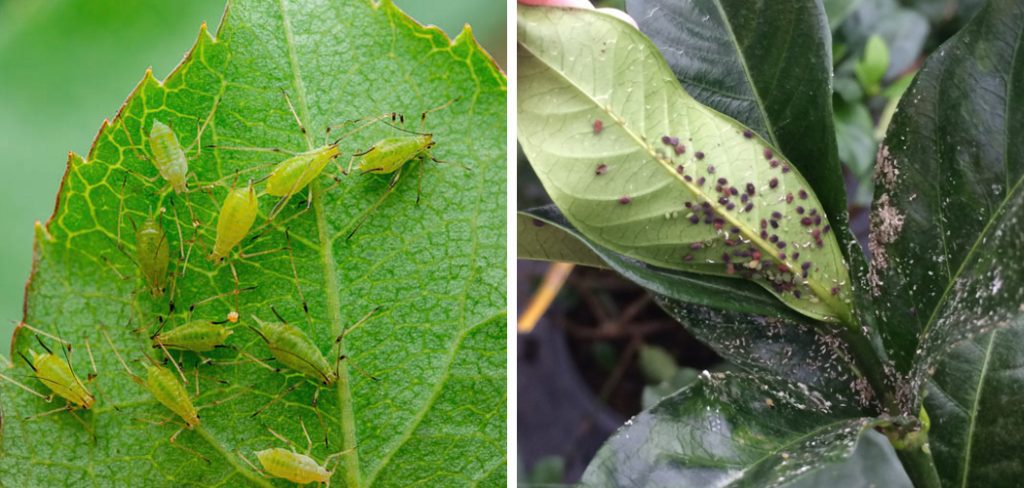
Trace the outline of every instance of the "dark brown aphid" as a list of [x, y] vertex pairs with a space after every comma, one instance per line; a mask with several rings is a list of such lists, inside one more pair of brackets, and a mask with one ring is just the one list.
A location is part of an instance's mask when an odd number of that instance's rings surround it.
[[797, 206], [796, 209], [795, 209], [798, 214], [803, 214], [804, 212], [804, 208], [801, 206]]
[[781, 213], [777, 211], [773, 211], [771, 215], [772, 219], [776, 220], [780, 220], [782, 219], [782, 215]]
[[532, 224], [536, 227], [543, 227], [545, 224], [546, 223], [538, 219], [532, 219]]
[[595, 174], [598, 175], [602, 175], [606, 173], [608, 168], [606, 164], [600, 164], [596, 167]]
[[714, 174], [715, 172], [715, 168], [713, 165], [709, 165], [707, 168], [707, 172], [710, 174]]
[[788, 173], [790, 170], [790, 166], [788, 165], [783, 165], [782, 170], [781, 168], [782, 173]]
[[791, 192], [786, 195], [786, 200], [787, 204], [788, 204], [792, 203], [794, 198]]
[[629, 204], [632, 200], [629, 196], [623, 196], [618, 199], [619, 203], [623, 205]]
[[803, 200], [806, 200], [808, 197], [808, 195], [806, 191], [804, 190], [800, 190], [798, 193], [799, 198]]
[[674, 147], [674, 151], [676, 155], [680, 155], [684, 154], [686, 149], [684, 145], [680, 144], [679, 144]]
[[753, 138], [753, 132], [749, 130], [744, 130], [743, 132], [743, 136], [748, 139]]
[[685, 175], [684, 178], [685, 181], [688, 182], [692, 182], [693, 180], [691, 176], [689, 175]]
[[776, 178], [772, 178], [769, 182], [769, 187], [773, 189], [777, 187], [778, 185], [778, 179]]
[[800, 223], [804, 226], [808, 226], [812, 225], [812, 221], [810, 217], [803, 217], [800, 221]]
[[745, 212], [749, 212], [753, 209], [754, 205], [753, 203], [747, 203], [744, 209]]
[[685, 254], [687, 255], [683, 256], [683, 261], [684, 261], [688, 262], [693, 260], [693, 255], [689, 254]]
[[699, 160], [705, 159], [704, 158], [705, 154], [703, 152], [699, 151], [698, 151], [693, 155]]
[[677, 165], [676, 170], [677, 173], [681, 175], [682, 174], [684, 173], [684, 167], [681, 165]]
[[718, 178], [717, 183], [720, 185], [725, 185], [727, 184], [727, 180], [724, 178]]
[[699, 186], [703, 186], [706, 180], [704, 177], [699, 177], [697, 181], [697, 183]]
[[747, 183], [745, 189], [747, 194], [751, 196], [755, 195], [755, 186], [751, 183]]
[[603, 129], [603, 125], [602, 121], [598, 119], [593, 122], [593, 131], [595, 135], [599, 134], [601, 133]]
[[771, 168], [775, 168], [779, 166], [779, 161], [772, 159], [769, 163]]
[[771, 149], [767, 148], [766, 147], [763, 154], [765, 158], [766, 159], [770, 159], [773, 157], [773, 153]]

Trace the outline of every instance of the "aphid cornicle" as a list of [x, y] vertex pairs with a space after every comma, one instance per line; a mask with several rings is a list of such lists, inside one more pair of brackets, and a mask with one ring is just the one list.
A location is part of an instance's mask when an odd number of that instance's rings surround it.
[[169, 246], [167, 237], [160, 222], [155, 217], [148, 217], [136, 231], [136, 259], [141, 273], [153, 296], [158, 296], [164, 293], [167, 283], [167, 275], [169, 264]]
[[216, 238], [211, 258], [214, 262], [219, 262], [229, 255], [231, 251], [249, 232], [254, 222], [258, 212], [258, 205], [257, 196], [251, 180], [246, 188], [237, 188], [230, 190], [223, 203], [218, 217]]
[[153, 163], [162, 177], [171, 185], [175, 192], [180, 193], [187, 190], [187, 179], [188, 169], [187, 160], [184, 151], [172, 129], [158, 120], [154, 120], [148, 139], [153, 156]]
[[205, 352], [210, 351], [223, 344], [233, 331], [224, 326], [224, 322], [214, 322], [203, 320], [195, 320], [165, 332], [159, 331], [151, 337], [154, 348], [159, 347], [196, 352]]
[[324, 483], [329, 483], [332, 473], [309, 456], [281, 448], [269, 448], [255, 453], [264, 470], [273, 477], [284, 479], [301, 485], [313, 482]]

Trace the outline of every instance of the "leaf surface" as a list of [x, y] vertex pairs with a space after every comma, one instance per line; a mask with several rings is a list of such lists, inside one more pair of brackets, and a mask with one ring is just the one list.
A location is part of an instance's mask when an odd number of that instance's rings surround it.
[[700, 102], [734, 118], [780, 149], [807, 180], [837, 228], [846, 227], [846, 202], [832, 119], [832, 70], [831, 35], [825, 14], [816, 2], [733, 2], [718, 0], [677, 1], [671, 0], [628, 0], [627, 8], [643, 32], [651, 38], [686, 91]]
[[[519, 135], [523, 148], [550, 196], [576, 228], [601, 245], [659, 267], [723, 276], [743, 276], [759, 283], [796, 311], [819, 319], [850, 322], [847, 272], [840, 249], [821, 207], [806, 181], [776, 150], [732, 120], [699, 104], [682, 90], [654, 46], [636, 30], [609, 16], [594, 11], [519, 7], [520, 76]], [[808, 277], [800, 276], [807, 267]]]
[[[268, 428], [306, 449], [305, 425], [317, 460], [353, 447], [336, 462], [333, 480], [337, 486], [394, 486], [418, 482], [449, 486], [505, 484], [505, 77], [466, 31], [453, 42], [438, 29], [421, 27], [386, 1], [378, 6], [359, 0], [268, 2], [231, 1], [215, 39], [203, 30], [193, 50], [163, 83], [147, 75], [113, 121], [103, 125], [87, 157], [72, 155], [52, 220], [37, 230], [35, 267], [27, 291], [25, 322], [74, 344], [70, 362], [83, 380], [95, 361], [98, 378], [90, 384], [98, 404], [78, 415], [94, 436], [67, 411], [28, 421], [24, 418], [56, 407], [4, 381], [0, 392], [3, 415], [0, 486], [25, 486], [150, 484], [155, 486], [288, 485], [260, 477], [240, 456], [255, 464], [254, 450], [289, 446], [271, 434]], [[466, 165], [422, 163], [422, 200], [416, 205], [418, 169], [414, 163], [375, 213], [368, 210], [388, 188], [387, 176], [342, 174], [331, 165], [307, 191], [295, 196], [263, 235], [258, 232], [277, 199], [263, 195], [256, 229], [233, 260], [241, 292], [230, 267], [206, 261], [214, 240], [216, 212], [230, 185], [266, 174], [267, 164], [284, 159], [282, 154], [231, 150], [226, 146], [275, 147], [301, 151], [324, 144], [326, 126], [394, 111], [407, 114], [407, 129], [432, 132], [436, 158]], [[169, 294], [177, 305], [168, 326], [180, 325], [188, 317], [220, 321], [233, 309], [242, 315], [226, 348], [206, 353], [215, 364], [198, 366], [194, 354], [177, 355], [194, 397], [197, 370], [201, 424], [166, 442], [182, 423], [127, 376], [102, 334], [105, 330], [137, 374], [149, 349], [148, 337], [167, 310]], [[308, 334], [329, 359], [339, 352], [334, 340], [368, 311], [381, 308], [368, 322], [344, 337], [337, 385], [324, 389], [293, 373], [268, 371], [240, 354], [269, 359], [266, 345], [246, 327], [256, 317], [272, 321], [271, 305]], [[188, 261], [171, 258], [178, 275], [172, 293], [155, 298], [143, 289], [135, 263], [116, 249], [120, 241], [131, 256], [135, 242], [131, 224], [160, 209], [173, 256], [190, 251]], [[170, 125], [188, 151], [192, 189], [211, 183], [213, 189], [174, 196], [156, 176], [144, 138], [155, 119]], [[341, 141], [342, 159], [400, 131], [377, 122]], [[3, 373], [39, 390], [45, 390], [20, 359]], [[20, 327], [13, 341], [14, 351], [41, 350], [30, 330]], [[281, 91], [287, 93], [308, 132], [300, 132]], [[454, 100], [450, 107], [431, 113], [420, 129], [419, 113]], [[252, 414], [281, 393], [286, 394], [255, 418]], [[368, 220], [351, 239], [346, 238], [364, 215]], [[210, 122], [195, 145], [197, 129], [208, 117]]]
[[583, 481], [586, 486], [707, 487], [744, 486], [911, 486], [886, 439], [871, 431], [872, 421], [829, 405], [820, 398], [809, 394], [797, 384], [778, 381], [767, 382], [740, 375], [703, 373], [697, 383], [669, 397], [629, 421], [602, 448], [584, 474]]
[[[1014, 2], [991, 2], [962, 31], [932, 54], [901, 102], [878, 156], [870, 245], [872, 252], [871, 284], [886, 346], [899, 371], [917, 371], [911, 381], [917, 381], [952, 344], [999, 325], [1019, 308], [1022, 285], [1013, 256], [1020, 248], [1020, 240], [1006, 240], [1006, 235], [1018, 232], [1015, 210], [1024, 190], [1024, 143], [1017, 135], [1024, 126], [1024, 49], [1020, 49], [1024, 30], [1024, 6]], [[916, 384], [909, 387], [906, 397], [916, 399]]]

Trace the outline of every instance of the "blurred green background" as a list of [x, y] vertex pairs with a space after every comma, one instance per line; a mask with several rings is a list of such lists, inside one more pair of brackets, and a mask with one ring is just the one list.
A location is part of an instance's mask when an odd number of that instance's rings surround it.
[[[0, 0], [0, 180], [0, 226], [5, 235], [0, 241], [0, 338], [7, 338], [22, 315], [23, 288], [31, 266], [33, 223], [50, 217], [69, 150], [85, 155], [103, 119], [113, 117], [125, 98], [151, 65], [157, 78], [163, 79], [193, 44], [201, 22], [207, 21], [212, 32], [219, 23], [225, 2], [216, 0]], [[473, 26], [474, 35], [504, 68], [506, 45], [506, 2], [467, 0], [428, 2], [420, 0], [393, 0], [420, 23], [437, 25], [454, 37], [466, 23]]]

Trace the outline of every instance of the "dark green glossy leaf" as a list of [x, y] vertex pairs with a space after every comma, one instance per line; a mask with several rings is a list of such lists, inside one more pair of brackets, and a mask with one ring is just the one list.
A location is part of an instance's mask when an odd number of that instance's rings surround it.
[[1009, 480], [1024, 479], [1024, 446], [1019, 437], [1024, 428], [1024, 415], [1020, 414], [1024, 401], [1024, 354], [1024, 320], [1019, 313], [1014, 327], [980, 336], [954, 349], [938, 366], [932, 380], [928, 382], [924, 404], [931, 418], [930, 447], [945, 486], [1002, 486]]
[[828, 405], [819, 397], [797, 384], [760, 380], [741, 375], [704, 373], [697, 383], [671, 396], [629, 421], [602, 448], [584, 474], [583, 481], [586, 486], [672, 487], [779, 486], [866, 486], [907, 487], [909, 483], [888, 443], [869, 429], [874, 424], [852, 412]]
[[[251, 469], [255, 451], [289, 445], [271, 434], [268, 427], [306, 449], [305, 427], [313, 441], [311, 456], [322, 462], [336, 452], [332, 486], [497, 485], [505, 484], [506, 79], [466, 29], [456, 40], [412, 20], [387, 1], [341, 0], [275, 2], [232, 0], [215, 39], [203, 28], [194, 48], [163, 82], [147, 74], [112, 121], [103, 124], [87, 156], [71, 156], [52, 220], [37, 227], [34, 269], [26, 294], [25, 322], [73, 343], [70, 361], [83, 380], [94, 364], [98, 376], [91, 385], [98, 401], [88, 412], [60, 412], [30, 421], [24, 418], [62, 406], [62, 401], [45, 402], [4, 380], [0, 385], [2, 414], [1, 486], [286, 486]], [[276, 147], [301, 151], [324, 143], [326, 126], [394, 111], [415, 114], [457, 98], [452, 105], [432, 113], [423, 126], [435, 136], [434, 156], [467, 166], [424, 164], [420, 205], [415, 171], [396, 183], [393, 193], [349, 240], [348, 234], [389, 186], [386, 176], [339, 173], [332, 164], [303, 194], [290, 201], [259, 240], [247, 239], [228, 265], [209, 262], [219, 206], [239, 170], [260, 177], [282, 154], [231, 150], [223, 146]], [[145, 354], [156, 360], [149, 338], [172, 297], [177, 308], [167, 322], [174, 327], [188, 318], [222, 320], [232, 310], [242, 316], [224, 348], [204, 353], [216, 362], [205, 365], [194, 353], [176, 354], [189, 379], [188, 390], [200, 411], [201, 423], [167, 442], [183, 423], [126, 375], [101, 329], [138, 374]], [[247, 328], [255, 317], [272, 320], [271, 305], [306, 332], [325, 355], [345, 354], [335, 384], [325, 387], [291, 373], [270, 371], [248, 359], [271, 355], [259, 337]], [[131, 255], [136, 243], [131, 223], [164, 208], [162, 220], [177, 271], [175, 286], [158, 298], [144, 290]], [[157, 178], [143, 136], [157, 119], [169, 124], [188, 151], [192, 189], [211, 183], [211, 190], [175, 195]], [[378, 123], [340, 142], [342, 155], [364, 150], [397, 129]], [[35, 389], [46, 390], [16, 354], [17, 365], [1, 369]], [[20, 328], [13, 341], [15, 352], [42, 349], [28, 329]], [[256, 226], [262, 227], [278, 199], [264, 194]], [[308, 132], [301, 132], [281, 92], [287, 92]], [[380, 312], [358, 329], [348, 327], [376, 306]], [[285, 395], [254, 419], [253, 413], [280, 394]], [[209, 116], [210, 122], [196, 145], [197, 126]], [[177, 254], [191, 248], [187, 265]]]
[[661, 267], [696, 273], [752, 279], [796, 311], [821, 320], [849, 323], [849, 282], [842, 253], [819, 203], [797, 170], [765, 142], [730, 119], [698, 103], [678, 86], [664, 60], [646, 37], [617, 18], [590, 10], [519, 7], [519, 136], [524, 150], [551, 198], [578, 230], [605, 247]]
[[[520, 219], [539, 220], [564, 233], [566, 237], [575, 239], [582, 243], [605, 263], [628, 279], [655, 293], [668, 296], [680, 301], [726, 310], [738, 311], [772, 317], [801, 317], [758, 286], [746, 281], [710, 276], [706, 276], [655, 267], [607, 249], [595, 243], [575, 230], [553, 205], [519, 212]], [[544, 255], [532, 255], [520, 256], [529, 259], [547, 259]], [[580, 253], [575, 256], [585, 255]]]
[[1004, 241], [1001, 236], [1014, 232], [1016, 202], [1024, 190], [1024, 138], [1020, 137], [1024, 121], [1024, 49], [1020, 49], [1024, 27], [1024, 4], [1005, 0], [989, 3], [964, 30], [933, 53], [903, 98], [879, 154], [871, 232], [873, 292], [888, 352], [900, 371], [909, 371], [916, 355], [917, 374], [906, 392], [908, 414], [915, 411], [916, 381], [951, 344], [981, 330], [1001, 325], [999, 318], [1021, 305], [1015, 297], [1023, 283], [1013, 271], [1021, 241]]
[[[1018, 189], [993, 219], [990, 227], [997, 230], [987, 235], [965, 263], [940, 311], [933, 330], [946, 329], [925, 343], [917, 366], [922, 372], [935, 371], [928, 384], [925, 404], [931, 419], [931, 445], [940, 474], [948, 486], [1000, 486], [1008, 480], [1024, 479], [1024, 444], [1020, 440], [1020, 433], [1024, 431], [1024, 416], [1021, 411], [1024, 400], [1024, 257], [1024, 192]], [[946, 356], [942, 348], [981, 328], [997, 329], [958, 346]], [[942, 354], [941, 362], [935, 363]]]
[[627, 0], [627, 9], [658, 48], [687, 92], [700, 102], [734, 118], [755, 131], [783, 152], [801, 172], [818, 195], [836, 229], [846, 228], [846, 202], [832, 119], [832, 78], [831, 35], [826, 16], [819, 1], [782, 1], [760, 2], [717, 0]]
[[669, 314], [685, 326], [690, 333], [712, 348], [732, 365], [752, 374], [767, 378], [778, 377], [804, 385], [817, 395], [835, 405], [847, 409], [861, 408], [868, 411], [873, 401], [873, 394], [867, 381], [857, 376], [851, 366], [851, 358], [847, 347], [837, 332], [823, 330], [820, 324], [805, 318], [768, 318], [756, 315], [718, 310], [681, 302], [664, 296], [656, 296], [657, 303]]

